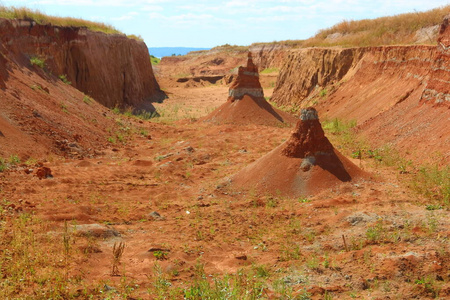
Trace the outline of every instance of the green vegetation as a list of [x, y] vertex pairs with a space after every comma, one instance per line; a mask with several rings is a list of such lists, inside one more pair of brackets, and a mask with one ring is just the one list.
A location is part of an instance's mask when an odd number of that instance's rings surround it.
[[32, 20], [39, 24], [44, 25], [48, 24], [60, 26], [64, 26], [85, 27], [90, 30], [94, 31], [103, 32], [109, 34], [120, 34], [122, 33], [113, 27], [113, 26], [98, 22], [94, 22], [76, 18], [66, 17], [60, 17], [50, 16], [43, 13], [38, 10], [33, 10], [28, 8], [22, 7], [10, 7], [0, 6], [0, 17], [8, 19], [21, 19]]
[[48, 93], [48, 90], [43, 88], [41, 85], [32, 85], [30, 88], [35, 91], [41, 91], [47, 93]]
[[323, 122], [323, 127], [326, 134], [333, 144], [340, 145], [339, 149], [347, 155], [351, 156], [358, 159], [372, 159], [376, 165], [381, 165], [396, 168], [400, 174], [404, 175], [403, 177], [411, 189], [438, 203], [439, 204], [429, 204], [430, 210], [434, 207], [450, 207], [450, 167], [446, 166], [440, 167], [436, 165], [414, 165], [412, 161], [405, 158], [397, 151], [388, 146], [372, 149], [369, 148], [366, 141], [357, 138], [352, 129], [357, 126], [356, 121], [352, 120], [347, 122], [336, 118], [331, 121], [327, 120]]
[[61, 102], [60, 105], [61, 108], [63, 112], [68, 113], [69, 113], [68, 108], [67, 110], [67, 105], [65, 103]]
[[6, 170], [8, 168], [5, 160], [3, 160], [5, 159], [0, 157], [0, 172], [2, 172]]
[[2, 172], [12, 167], [21, 163], [21, 161], [18, 155], [13, 154], [7, 159], [0, 157], [0, 172]]
[[60, 80], [61, 80], [66, 84], [71, 85], [71, 82], [67, 79], [67, 75], [65, 74], [60, 75], [58, 76]]
[[92, 98], [86, 95], [84, 95], [83, 98], [83, 102], [89, 105], [90, 104], [94, 101]]
[[166, 260], [167, 258], [167, 253], [163, 251], [159, 250], [158, 251], [154, 251], [153, 253], [154, 257], [158, 260]]
[[43, 69], [45, 66], [45, 60], [36, 56], [34, 56], [30, 58], [30, 63], [33, 65], [35, 65]]
[[267, 68], [263, 70], [259, 73], [262, 74], [278, 73], [279, 71], [279, 69], [277, 68]]
[[152, 55], [150, 55], [150, 60], [152, 65], [157, 65], [159, 64], [161, 60], [158, 58]]
[[[442, 167], [426, 165], [418, 168], [412, 175], [410, 180], [412, 188], [421, 194], [425, 195], [431, 199], [437, 200], [441, 204], [450, 207], [450, 167], [448, 166]], [[436, 205], [432, 206], [428, 205], [427, 210], [434, 210], [430, 208], [436, 209]]]

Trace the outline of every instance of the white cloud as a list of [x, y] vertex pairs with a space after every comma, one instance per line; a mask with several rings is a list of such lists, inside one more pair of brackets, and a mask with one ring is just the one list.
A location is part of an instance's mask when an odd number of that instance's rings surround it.
[[165, 9], [161, 6], [157, 5], [144, 5], [142, 8], [143, 11], [151, 11], [155, 12], [158, 11], [162, 11]]
[[116, 21], [125, 21], [133, 19], [140, 14], [136, 12], [130, 12], [126, 14], [119, 17], [113, 18], [111, 18], [111, 20]]

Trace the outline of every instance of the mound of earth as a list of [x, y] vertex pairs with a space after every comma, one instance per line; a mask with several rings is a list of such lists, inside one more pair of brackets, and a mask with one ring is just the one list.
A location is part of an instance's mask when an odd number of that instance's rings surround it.
[[302, 110], [300, 118], [289, 140], [279, 146], [235, 175], [232, 179], [232, 186], [238, 188], [251, 189], [295, 197], [315, 194], [323, 190], [333, 188], [344, 182], [353, 181], [367, 176], [363, 171], [335, 149], [326, 137], [319, 121], [317, 111], [312, 107]]
[[238, 74], [231, 84], [229, 90], [229, 96], [226, 103], [225, 103], [202, 120], [220, 124], [229, 123], [242, 125], [249, 124], [268, 125], [275, 126], [285, 124], [289, 125], [296, 123], [296, 118], [271, 106], [264, 98], [264, 93], [259, 80], [258, 67], [253, 63], [250, 51], [248, 54], [247, 67], [238, 67]]

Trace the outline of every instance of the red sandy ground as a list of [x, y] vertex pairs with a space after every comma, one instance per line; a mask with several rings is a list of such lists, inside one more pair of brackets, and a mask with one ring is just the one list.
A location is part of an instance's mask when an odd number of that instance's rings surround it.
[[[405, 174], [378, 166], [370, 161], [352, 161], [375, 179], [333, 186], [309, 198], [292, 198], [256, 190], [245, 191], [222, 189], [231, 176], [277, 147], [290, 136], [290, 128], [255, 125], [216, 125], [195, 121], [193, 117], [205, 115], [205, 111], [221, 105], [226, 100], [227, 86], [216, 86], [188, 89], [164, 87], [170, 97], [162, 104], [156, 105], [158, 109], [178, 105], [199, 110], [186, 113], [190, 119], [168, 124], [160, 124], [147, 121], [141, 123], [123, 116], [119, 122], [149, 134], [132, 134], [125, 145], [118, 143], [93, 158], [75, 159], [55, 157], [44, 161], [44, 166], [49, 167], [54, 178], [40, 180], [22, 166], [0, 174], [0, 198], [6, 203], [2, 215], [6, 222], [27, 211], [46, 221], [46, 231], [35, 233], [45, 236], [50, 232], [62, 235], [65, 219], [71, 224], [107, 224], [121, 235], [89, 238], [74, 237], [73, 249], [92, 249], [85, 254], [81, 252], [73, 256], [68, 276], [79, 280], [90, 288], [106, 284], [117, 289], [113, 297], [125, 292], [124, 281], [132, 286], [130, 298], [154, 299], [155, 264], [159, 263], [163, 273], [173, 287], [186, 287], [193, 281], [196, 265], [203, 264], [207, 278], [213, 278], [242, 269], [246, 272], [263, 264], [270, 272], [265, 297], [274, 300], [280, 295], [273, 282], [280, 280], [297, 293], [305, 289], [316, 299], [323, 299], [325, 292], [337, 299], [426, 299], [438, 296], [442, 299], [450, 296], [449, 252], [450, 222], [447, 210], [426, 211], [425, 204], [433, 203], [407, 189], [404, 182]], [[112, 245], [119, 240], [126, 244], [119, 269], [122, 277], [111, 277]], [[164, 249], [168, 257], [160, 261], [148, 250], [153, 247]], [[378, 227], [378, 240], [369, 239], [367, 232]], [[149, 214], [155, 210], [163, 219], [155, 219]], [[432, 286], [421, 284], [419, 280], [430, 280]], [[74, 280], [69, 287], [78, 289]], [[44, 241], [39, 247], [47, 247]], [[102, 300], [105, 295], [96, 294]]]

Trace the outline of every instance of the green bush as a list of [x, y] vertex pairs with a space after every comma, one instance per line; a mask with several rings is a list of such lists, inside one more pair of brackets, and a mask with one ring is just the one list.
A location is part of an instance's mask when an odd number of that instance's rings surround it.
[[71, 82], [67, 79], [67, 75], [65, 74], [61, 74], [63, 75], [59, 75], [59, 79], [61, 80], [66, 84], [71, 85]]
[[35, 65], [43, 69], [45, 66], [45, 60], [36, 56], [34, 56], [30, 58], [30, 63], [33, 65]]

